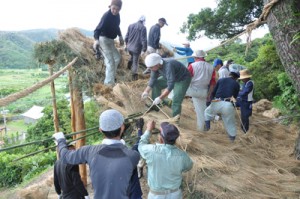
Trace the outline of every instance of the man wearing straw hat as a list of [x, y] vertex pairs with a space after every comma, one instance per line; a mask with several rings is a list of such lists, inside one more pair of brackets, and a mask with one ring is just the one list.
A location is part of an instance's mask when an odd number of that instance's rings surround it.
[[175, 146], [175, 143], [180, 134], [176, 126], [167, 122], [161, 123], [160, 128], [160, 134], [158, 138], [158, 143], [154, 144], [149, 144], [151, 135], [151, 131], [155, 128], [155, 122], [150, 120], [147, 124], [147, 128], [142, 136], [139, 144], [138, 149], [142, 157], [146, 160], [148, 171], [148, 177], [147, 179], [149, 188], [148, 199], [159, 199], [163, 198], [168, 199], [182, 199], [182, 192], [180, 188], [182, 181], [182, 173], [190, 170], [193, 166], [193, 162], [187, 153]]
[[218, 80], [216, 85], [212, 93], [212, 101], [210, 105], [205, 109], [205, 129], [207, 132], [210, 128], [210, 121], [215, 115], [220, 114], [224, 123], [225, 128], [229, 138], [233, 142], [235, 139], [236, 135], [235, 112], [234, 107], [232, 103], [233, 99], [237, 98], [239, 91], [240, 87], [237, 80], [240, 76], [238, 70], [231, 70], [229, 78], [223, 78]]
[[109, 109], [100, 114], [99, 121], [99, 130], [104, 134], [105, 138], [101, 145], [84, 146], [74, 151], [67, 150], [66, 140], [64, 134], [61, 132], [56, 133], [52, 136], [56, 139], [59, 154], [62, 162], [69, 164], [83, 164], [88, 163], [90, 171], [90, 176], [94, 190], [94, 199], [101, 199], [115, 198], [122, 199], [129, 199], [130, 194], [129, 192], [132, 174], [136, 167], [140, 158], [138, 151], [131, 150], [124, 145], [121, 140], [121, 136], [125, 128], [124, 123], [124, 118], [120, 112], [113, 109]]
[[206, 54], [203, 50], [196, 50], [194, 54], [193, 55], [195, 58], [195, 62], [189, 65], [188, 68], [192, 76], [191, 84], [190, 85], [186, 93], [186, 95], [192, 97], [193, 104], [195, 109], [197, 120], [197, 129], [201, 131], [203, 131], [205, 122], [204, 116], [204, 112], [206, 108], [206, 105], [207, 99], [211, 98], [209, 97], [216, 83], [215, 76], [213, 76], [214, 68], [212, 65], [205, 61], [204, 56], [205, 58]]
[[[167, 97], [172, 90], [174, 94], [172, 104], [172, 113], [173, 117], [181, 114], [181, 105], [191, 81], [191, 74], [184, 65], [180, 62], [174, 59], [170, 58], [162, 59], [162, 57], [156, 53], [148, 54], [145, 59], [145, 63], [147, 67], [151, 70], [150, 79], [146, 88], [142, 94], [141, 98], [143, 100], [147, 99], [152, 88], [152, 93], [153, 105], [159, 105], [163, 99]], [[162, 92], [163, 88], [165, 90]]]
[[240, 76], [239, 80], [242, 80], [243, 82], [242, 90], [239, 93], [237, 100], [237, 106], [239, 106], [241, 111], [241, 127], [244, 133], [248, 133], [247, 132], [249, 129], [249, 118], [252, 114], [252, 106], [253, 100], [254, 84], [252, 80], [251, 81], [251, 76], [249, 70], [245, 69], [240, 71]]

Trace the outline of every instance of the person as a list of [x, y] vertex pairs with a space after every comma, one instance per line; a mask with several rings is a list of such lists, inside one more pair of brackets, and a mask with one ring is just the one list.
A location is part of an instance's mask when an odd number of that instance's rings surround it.
[[213, 98], [212, 102], [205, 110], [205, 129], [207, 132], [210, 128], [210, 120], [214, 118], [215, 115], [220, 114], [224, 123], [225, 128], [230, 140], [230, 141], [234, 141], [236, 136], [235, 115], [235, 109], [232, 103], [237, 97], [239, 92], [240, 87], [237, 80], [240, 76], [239, 72], [233, 69], [230, 73], [228, 78], [222, 78], [218, 80], [216, 85], [212, 93]]
[[193, 55], [195, 58], [195, 62], [189, 65], [188, 68], [192, 76], [191, 84], [190, 85], [186, 93], [186, 95], [192, 97], [193, 104], [195, 109], [197, 120], [197, 129], [201, 131], [205, 130], [204, 129], [205, 120], [204, 117], [204, 113], [206, 106], [207, 99], [209, 99], [214, 86], [215, 86], [216, 82], [215, 78], [213, 75], [214, 69], [212, 65], [205, 61], [204, 56], [205, 58], [206, 54], [203, 50], [196, 50], [194, 54]]
[[[173, 117], [181, 114], [181, 105], [191, 81], [191, 75], [187, 68], [180, 62], [174, 59], [170, 58], [166, 58], [162, 59], [161, 56], [155, 53], [153, 53], [146, 56], [145, 60], [145, 64], [151, 71], [150, 79], [147, 86], [142, 94], [142, 100], [148, 98], [150, 90], [152, 89], [152, 93], [153, 105], [157, 105], [161, 103], [169, 94], [173, 89], [173, 95], [171, 109], [172, 107], [172, 113]], [[163, 88], [165, 90], [161, 92]]]
[[133, 172], [137, 165], [140, 158], [139, 153], [126, 147], [121, 140], [121, 136], [124, 130], [124, 117], [118, 110], [110, 109], [101, 113], [99, 120], [99, 130], [103, 133], [105, 137], [100, 145], [84, 146], [74, 151], [71, 151], [66, 148], [66, 140], [64, 134], [61, 132], [55, 133], [53, 136], [56, 142], [61, 160], [63, 163], [72, 164], [83, 164], [88, 163], [90, 171], [90, 176], [94, 191], [94, 198], [101, 199], [113, 198], [124, 199], [129, 199], [130, 195], [129, 190]]
[[132, 73], [132, 80], [134, 81], [138, 79], [138, 75], [137, 71], [138, 69], [139, 59], [141, 52], [145, 53], [147, 49], [147, 32], [146, 28], [144, 24], [146, 19], [145, 20], [145, 16], [141, 16], [137, 22], [130, 25], [129, 25], [127, 33], [125, 37], [126, 48], [131, 56], [130, 60], [128, 62], [128, 69], [131, 69]]
[[229, 60], [224, 62], [224, 65], [222, 66], [221, 67], [218, 71], [218, 73], [219, 79], [229, 77], [229, 73], [230, 73], [229, 69], [229, 65], [233, 63], [233, 60], [231, 59]]
[[187, 153], [175, 146], [176, 141], [180, 134], [176, 126], [167, 122], [161, 123], [160, 128], [160, 134], [158, 137], [158, 143], [154, 144], [149, 144], [151, 135], [151, 131], [155, 128], [155, 122], [150, 120], [147, 124], [147, 128], [141, 138], [138, 148], [141, 155], [146, 161], [147, 166], [148, 170], [148, 176], [147, 181], [150, 189], [148, 195], [148, 199], [159, 199], [163, 198], [168, 199], [182, 199], [182, 192], [180, 188], [182, 181], [182, 173], [190, 170], [193, 166], [193, 162]]
[[[217, 58], [214, 60], [213, 67], [214, 67], [217, 72], [218, 70], [218, 75], [219, 75], [219, 71], [220, 69], [223, 65], [223, 61], [221, 59]], [[219, 79], [221, 77], [217, 78]]]
[[195, 61], [194, 58], [193, 56], [192, 58], [192, 54], [195, 52], [191, 49], [190, 44], [190, 42], [186, 41], [188, 42], [183, 43], [183, 46], [185, 47], [174, 47], [174, 50], [173, 51], [180, 55], [182, 55], [188, 57], [187, 60], [188, 66]]
[[112, 87], [115, 83], [115, 79], [117, 68], [120, 62], [121, 58], [120, 54], [115, 46], [114, 40], [118, 35], [120, 44], [123, 47], [124, 43], [120, 27], [120, 15], [119, 13], [122, 7], [122, 0], [112, 0], [108, 11], [104, 13], [99, 23], [94, 31], [94, 38], [95, 40], [93, 45], [94, 49], [100, 48], [103, 55], [106, 68], [104, 84]]
[[[148, 42], [147, 53], [149, 54], [154, 53], [158, 53], [159, 55], [160, 44], [159, 44], [161, 33], [161, 28], [168, 24], [165, 18], [159, 18], [158, 23], [157, 23], [151, 27], [149, 33], [148, 38]], [[150, 69], [148, 68], [142, 73], [147, 74], [151, 73], [150, 72]]]
[[252, 114], [252, 106], [253, 100], [254, 84], [252, 80], [251, 81], [251, 76], [249, 70], [245, 69], [240, 71], [240, 76], [239, 80], [242, 80], [243, 82], [242, 90], [239, 92], [237, 100], [237, 106], [241, 107], [240, 108], [241, 114], [241, 127], [244, 133], [248, 133], [247, 132], [249, 129], [249, 118]]
[[[79, 166], [77, 165], [66, 164], [64, 163], [59, 159], [55, 162], [54, 169], [54, 186], [59, 199], [63, 198], [64, 199], [89, 199], [88, 193], [81, 179], [79, 171]], [[73, 145], [68, 145], [68, 149], [71, 150], [75, 150], [75, 146]]]

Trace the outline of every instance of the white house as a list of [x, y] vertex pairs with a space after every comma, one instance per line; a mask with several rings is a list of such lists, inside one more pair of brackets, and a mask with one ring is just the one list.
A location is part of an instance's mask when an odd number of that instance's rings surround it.
[[23, 116], [25, 124], [31, 124], [36, 123], [38, 119], [42, 117], [45, 114], [43, 113], [42, 112], [44, 108], [45, 107], [35, 106], [34, 104], [34, 106], [29, 109], [29, 110], [22, 114], [20, 115]]

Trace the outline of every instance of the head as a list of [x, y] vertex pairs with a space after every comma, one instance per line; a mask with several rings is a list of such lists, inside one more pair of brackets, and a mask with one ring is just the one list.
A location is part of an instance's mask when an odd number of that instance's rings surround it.
[[194, 52], [192, 56], [196, 58], [205, 58], [203, 57], [207, 56], [206, 52], [202, 50], [198, 50], [194, 51]]
[[120, 0], [112, 0], [111, 3], [111, 5], [109, 7], [111, 11], [112, 14], [114, 15], [118, 15], [122, 7], [122, 1]]
[[216, 70], [218, 71], [223, 65], [223, 61], [221, 59], [217, 58], [214, 60], [214, 61], [213, 65]]
[[158, 54], [156, 53], [152, 53], [148, 55], [147, 55], [145, 59], [145, 64], [147, 67], [148, 68], [152, 71], [156, 71], [160, 69], [163, 63], [162, 57]]
[[190, 43], [191, 42], [187, 41], [183, 43], [183, 46], [187, 48], [188, 47], [190, 47]]
[[118, 111], [113, 109], [109, 109], [101, 113], [101, 114], [99, 118], [99, 130], [104, 134], [106, 138], [112, 139], [113, 138], [120, 139], [125, 127], [124, 124], [124, 118], [122, 114]]
[[142, 16], [140, 16], [138, 21], [144, 24], [145, 25], [146, 18], [143, 14]]
[[159, 23], [160, 27], [164, 27], [162, 26], [167, 25], [168, 27], [168, 25], [165, 18], [160, 18], [158, 21], [158, 25]]
[[167, 144], [174, 145], [176, 141], [180, 134], [179, 131], [176, 126], [167, 122], [162, 122], [160, 126], [160, 136], [161, 142]]
[[250, 73], [250, 71], [246, 69], [240, 71], [240, 75], [239, 80], [243, 80], [241, 81], [246, 82], [250, 80], [252, 76]]
[[231, 69], [229, 75], [231, 77], [236, 80], [240, 77], [240, 75], [239, 71], [235, 69]]

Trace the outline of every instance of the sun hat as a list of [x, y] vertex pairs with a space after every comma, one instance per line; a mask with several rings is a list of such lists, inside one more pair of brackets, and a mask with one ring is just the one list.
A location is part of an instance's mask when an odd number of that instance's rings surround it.
[[103, 131], [113, 131], [118, 129], [122, 126], [124, 122], [124, 118], [122, 114], [118, 111], [113, 109], [109, 109], [101, 113], [101, 114], [99, 118], [99, 128]]
[[162, 58], [159, 54], [155, 53], [150, 53], [152, 54], [147, 55], [145, 59], [145, 63], [146, 67], [150, 68], [158, 64], [163, 64], [163, 62]]
[[238, 79], [240, 76], [240, 72], [236, 69], [230, 69], [230, 71], [229, 69], [230, 73], [234, 74]]
[[253, 77], [252, 76], [251, 74], [250, 76], [250, 71], [246, 69], [240, 71], [240, 75], [239, 79], [244, 79]]
[[161, 18], [158, 20], [168, 26], [168, 23], [167, 23], [165, 18]]
[[162, 122], [160, 126], [161, 126], [162, 132], [161, 130], [161, 135], [163, 138], [165, 140], [169, 142], [174, 142], [178, 138], [180, 133], [179, 132], [179, 131], [176, 126], [167, 122]]
[[202, 50], [196, 50], [193, 54], [192, 56], [195, 57], [199, 57], [199, 58], [207, 56], [206, 52], [205, 52]]
[[120, 0], [112, 0], [111, 3], [111, 7], [113, 5], [118, 6], [121, 10], [122, 6], [122, 1]]
[[186, 41], [182, 43], [182, 45], [186, 45], [190, 46], [190, 42], [188, 41]]
[[220, 64], [221, 65], [223, 65], [223, 63], [221, 59], [217, 58], [214, 60], [214, 62], [213, 66], [215, 67]]

